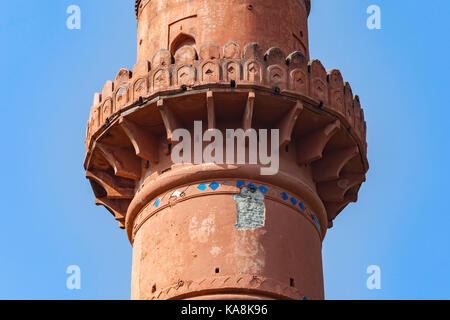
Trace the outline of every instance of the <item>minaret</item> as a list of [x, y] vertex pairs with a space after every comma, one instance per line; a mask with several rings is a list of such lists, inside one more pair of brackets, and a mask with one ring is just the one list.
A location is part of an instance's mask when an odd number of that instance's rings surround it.
[[[354, 96], [349, 83], [345, 82], [338, 70], [327, 71], [318, 60], [309, 61], [308, 22], [311, 0], [135, 0], [138, 29], [137, 62], [133, 70], [120, 69], [114, 81], [107, 81], [101, 93], [95, 94], [87, 127], [85, 169], [96, 198], [96, 204], [106, 206], [124, 230], [133, 248], [131, 298], [136, 299], [323, 299], [322, 241], [337, 215], [351, 202], [355, 202], [368, 169], [365, 120], [358, 96]], [[185, 129], [202, 148], [210, 144], [201, 136], [217, 128], [226, 137], [226, 129], [279, 130], [279, 148], [271, 151], [272, 156], [279, 152], [279, 169], [275, 174], [263, 175], [261, 169], [268, 166], [260, 160], [255, 164], [247, 157], [244, 163], [220, 163], [201, 161], [174, 163], [172, 154], [181, 145], [176, 129]], [[245, 152], [251, 152], [252, 140], [244, 142]], [[199, 134], [198, 121], [203, 125]], [[259, 143], [265, 137], [258, 135]]]

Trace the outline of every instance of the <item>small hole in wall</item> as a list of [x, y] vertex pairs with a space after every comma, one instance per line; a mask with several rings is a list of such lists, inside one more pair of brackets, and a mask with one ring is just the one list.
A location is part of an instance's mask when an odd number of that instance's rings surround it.
[[253, 5], [249, 4], [251, 5], [248, 5], [247, 9], [248, 7], [248, 10], [252, 11], [250, 10], [253, 10]]
[[295, 286], [294, 279], [292, 278], [290, 278], [290, 286], [293, 287]]
[[155, 293], [156, 291], [156, 284], [152, 286], [152, 293]]
[[285, 152], [287, 152], [288, 154], [289, 150], [289, 145], [286, 145], [285, 148]]
[[219, 268], [216, 268], [215, 271], [216, 274], [219, 274], [220, 271]]
[[299, 35], [300, 33], [300, 37], [303, 37], [303, 31], [300, 31]]
[[235, 80], [231, 80], [230, 83], [231, 88], [235, 88], [236, 86], [236, 81]]
[[139, 41], [139, 45], [142, 45], [143, 40], [142, 39]]

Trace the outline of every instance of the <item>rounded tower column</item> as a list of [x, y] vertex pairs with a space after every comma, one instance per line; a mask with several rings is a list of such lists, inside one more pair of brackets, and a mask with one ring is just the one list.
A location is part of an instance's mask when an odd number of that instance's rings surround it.
[[179, 48], [184, 45], [192, 45], [197, 47], [208, 42], [213, 42], [222, 47], [231, 40], [242, 47], [248, 43], [255, 42], [265, 48], [278, 47], [285, 52], [301, 51], [309, 60], [308, 30], [307, 19], [310, 9], [310, 0], [284, 0], [278, 1], [256, 0], [190, 0], [186, 1], [172, 0], [136, 0], [136, 12], [138, 20], [138, 59], [145, 59], [150, 60], [159, 49], [167, 49], [174, 55]]
[[[339, 213], [351, 202], [355, 202], [368, 168], [365, 120], [359, 99], [337, 69], [327, 72], [318, 60], [309, 61], [307, 22], [310, 6], [309, 0], [257, 1], [229, 0], [136, 0], [138, 22], [138, 61], [133, 70], [121, 69], [113, 81], [107, 81], [101, 93], [95, 94], [87, 126], [85, 169], [96, 198], [96, 204], [104, 206], [115, 218], [133, 246], [132, 299], [324, 299], [321, 249], [326, 233]], [[246, 139], [234, 138], [239, 132], [246, 133]]]

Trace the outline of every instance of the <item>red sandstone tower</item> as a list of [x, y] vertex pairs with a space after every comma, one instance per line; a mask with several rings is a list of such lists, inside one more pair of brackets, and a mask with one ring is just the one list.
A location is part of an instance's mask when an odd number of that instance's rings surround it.
[[[318, 60], [309, 61], [307, 22], [311, 0], [136, 0], [136, 11], [138, 22], [138, 59], [133, 71], [121, 69], [113, 81], [107, 81], [101, 94], [96, 94], [87, 127], [85, 170], [96, 197], [96, 204], [105, 206], [125, 230], [133, 247], [132, 299], [324, 299], [321, 251], [322, 241], [337, 215], [351, 202], [355, 202], [368, 169], [365, 120], [359, 100], [337, 70], [327, 72]], [[280, 129], [279, 172], [274, 175], [260, 175], [261, 164], [172, 163], [171, 152], [177, 142], [173, 138], [174, 131], [182, 127], [194, 132], [194, 121], [202, 121], [204, 129]]]

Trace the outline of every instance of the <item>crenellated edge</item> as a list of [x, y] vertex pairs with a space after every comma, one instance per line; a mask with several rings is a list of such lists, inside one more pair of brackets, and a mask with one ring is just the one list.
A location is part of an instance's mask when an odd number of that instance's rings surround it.
[[[251, 129], [256, 93], [265, 92], [297, 101], [278, 123], [281, 147], [289, 145], [296, 123], [304, 108], [315, 108], [320, 113], [326, 113], [335, 119], [322, 127], [295, 138], [298, 165], [311, 165], [313, 177], [323, 201], [327, 204], [329, 222], [351, 201], [347, 201], [348, 193], [365, 181], [365, 173], [368, 169], [366, 134], [366, 125], [359, 97], [353, 94], [350, 84], [344, 81], [338, 69], [327, 72], [318, 59], [308, 62], [301, 52], [293, 52], [287, 56], [278, 48], [271, 48], [265, 52], [255, 43], [250, 43], [242, 49], [234, 42], [229, 42], [223, 49], [212, 43], [201, 45], [199, 55], [194, 47], [187, 46], [180, 48], [173, 57], [168, 50], [160, 50], [151, 61], [142, 60], [137, 63], [133, 70], [121, 69], [113, 81], [107, 81], [101, 93], [95, 93], [87, 127], [86, 147], [87, 151], [86, 162], [92, 155], [92, 151], [97, 150], [113, 169], [116, 176], [137, 181], [141, 174], [141, 159], [157, 164], [159, 160], [157, 146], [164, 142], [139, 125], [128, 119], [128, 110], [154, 100], [167, 133], [166, 144], [170, 145], [173, 130], [183, 127], [182, 118], [165, 102], [172, 96], [187, 93], [205, 92], [205, 100], [209, 130], [216, 126], [215, 89], [247, 90], [248, 95], [241, 122], [244, 129]], [[99, 142], [98, 138], [105, 134], [112, 123], [118, 123], [134, 149], [113, 146]], [[98, 203], [105, 205], [112, 213], [122, 206], [111, 207], [110, 200], [119, 200], [121, 196], [114, 187], [90, 172], [88, 177], [108, 192], [107, 202], [100, 196]], [[344, 130], [352, 137], [356, 146], [327, 150], [326, 146], [335, 135]], [[340, 172], [357, 155], [361, 158], [364, 171], [352, 174]], [[347, 187], [342, 190], [343, 180], [350, 180]]]
[[[223, 48], [224, 58], [211, 57], [209, 53], [218, 51], [218, 46], [212, 43], [207, 43], [201, 47], [201, 53], [197, 54], [195, 48], [188, 46], [181, 47], [173, 57], [168, 50], [161, 50], [152, 58], [152, 63], [142, 60], [137, 63], [132, 72], [122, 68], [117, 75], [114, 82], [108, 80], [101, 94], [96, 93], [87, 126], [87, 147], [94, 136], [107, 125], [115, 115], [136, 105], [143, 101], [159, 95], [194, 90], [209, 87], [224, 87], [251, 88], [279, 93], [288, 96], [300, 97], [305, 101], [337, 117], [342, 125], [348, 128], [361, 150], [366, 170], [368, 170], [366, 134], [366, 126], [363, 110], [358, 96], [353, 94], [349, 83], [344, 82], [338, 70], [326, 71], [318, 59], [308, 62], [301, 52], [293, 52], [285, 58], [281, 50], [277, 48], [271, 48], [264, 54], [262, 49], [255, 43], [247, 44], [242, 51], [236, 43], [230, 42]], [[299, 160], [307, 163], [309, 159]]]

